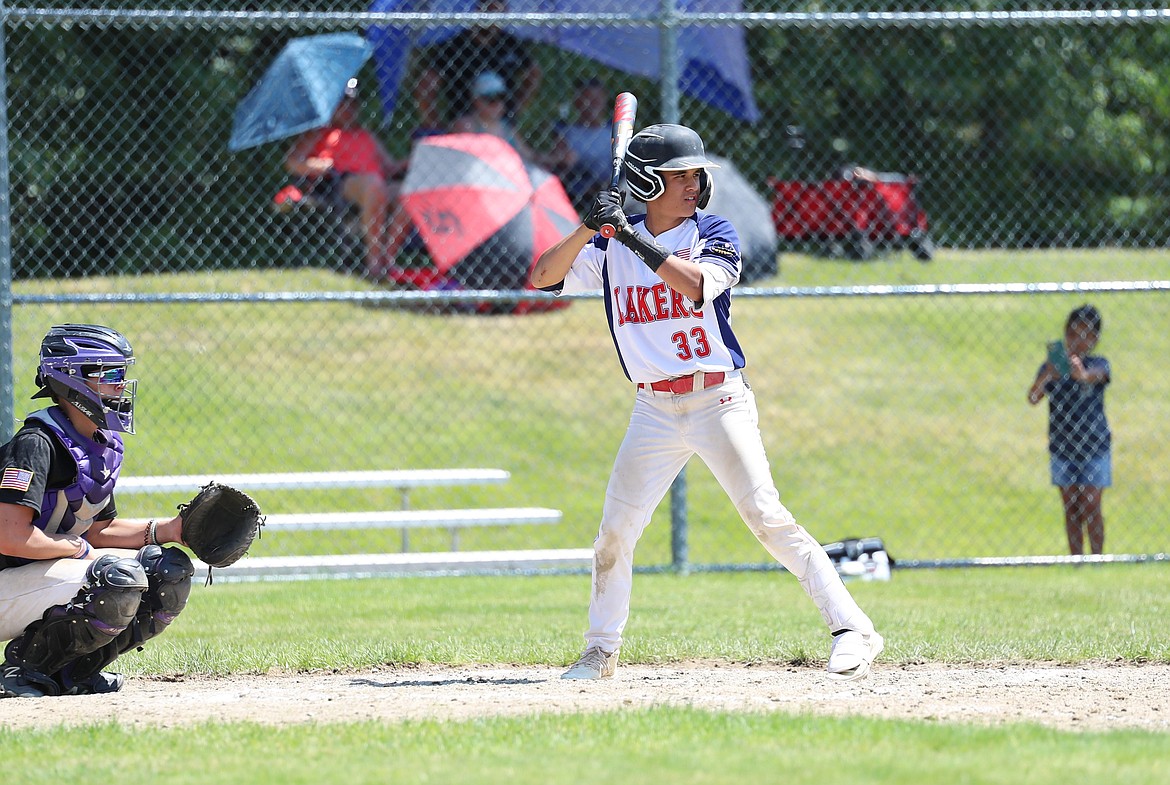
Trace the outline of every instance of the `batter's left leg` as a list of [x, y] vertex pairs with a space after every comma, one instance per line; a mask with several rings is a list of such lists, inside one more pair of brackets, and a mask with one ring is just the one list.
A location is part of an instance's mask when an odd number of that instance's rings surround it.
[[[868, 672], [868, 663], [884, 645], [872, 622], [852, 598], [823, 547], [799, 524], [781, 502], [773, 481], [758, 425], [758, 415], [753, 394], [741, 381], [736, 380], [700, 394], [706, 396], [713, 392], [719, 404], [696, 409], [708, 420], [703, 428], [695, 428], [691, 443], [725, 490], [751, 531], [774, 558], [797, 578], [835, 637], [834, 654], [830, 658], [830, 670], [851, 671], [862, 667]], [[852, 646], [859, 635], [864, 646]]]

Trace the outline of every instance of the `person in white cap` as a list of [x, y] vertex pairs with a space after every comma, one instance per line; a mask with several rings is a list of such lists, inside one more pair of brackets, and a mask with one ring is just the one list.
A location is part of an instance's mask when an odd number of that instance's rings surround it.
[[523, 159], [544, 166], [546, 157], [534, 151], [519, 134], [506, 113], [508, 89], [505, 80], [495, 71], [486, 71], [477, 75], [473, 83], [471, 92], [473, 97], [471, 110], [456, 120], [451, 127], [452, 133], [476, 133], [489, 134], [502, 138], [515, 148]]
[[[543, 79], [542, 69], [531, 53], [529, 43], [495, 24], [466, 27], [449, 39], [426, 49], [423, 61], [423, 68], [413, 91], [420, 127], [415, 131], [416, 136], [438, 133], [456, 119], [470, 111], [473, 98], [470, 90], [474, 76], [486, 70], [501, 75], [507, 85], [504, 111], [512, 120], [527, 108], [539, 90]], [[495, 14], [508, 12], [507, 0], [477, 0], [474, 11], [484, 14]]]

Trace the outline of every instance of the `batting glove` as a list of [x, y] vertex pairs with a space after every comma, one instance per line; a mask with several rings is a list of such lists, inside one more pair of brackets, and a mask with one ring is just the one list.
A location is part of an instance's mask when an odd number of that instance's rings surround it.
[[603, 225], [610, 225], [620, 232], [623, 228], [628, 227], [628, 221], [622, 206], [621, 194], [616, 190], [606, 190], [598, 193], [587, 215], [584, 220], [584, 224], [593, 231], [599, 231]]

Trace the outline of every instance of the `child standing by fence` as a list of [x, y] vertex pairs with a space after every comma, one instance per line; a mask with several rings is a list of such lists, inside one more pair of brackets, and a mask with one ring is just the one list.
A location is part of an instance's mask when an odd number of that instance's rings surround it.
[[1097, 308], [1086, 304], [1073, 310], [1067, 318], [1063, 340], [1049, 345], [1049, 355], [1040, 368], [1028, 393], [1028, 401], [1035, 406], [1047, 395], [1049, 399], [1049, 448], [1052, 483], [1060, 489], [1069, 549], [1072, 555], [1083, 555], [1086, 533], [1092, 554], [1102, 554], [1104, 545], [1103, 490], [1111, 485], [1111, 434], [1104, 408], [1105, 387], [1111, 382], [1111, 369], [1107, 358], [1089, 354], [1096, 347], [1102, 328], [1102, 318]]

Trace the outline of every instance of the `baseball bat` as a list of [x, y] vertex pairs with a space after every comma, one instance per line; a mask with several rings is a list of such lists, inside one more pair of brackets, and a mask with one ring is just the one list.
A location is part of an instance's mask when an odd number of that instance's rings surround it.
[[[622, 92], [616, 97], [612, 123], [612, 163], [610, 189], [615, 190], [619, 188], [622, 174], [622, 163], [630, 140], [634, 133], [633, 129], [637, 111], [638, 100], [631, 92]], [[603, 237], [611, 238], [616, 234], [617, 228], [609, 224], [603, 224], [600, 231]]]

